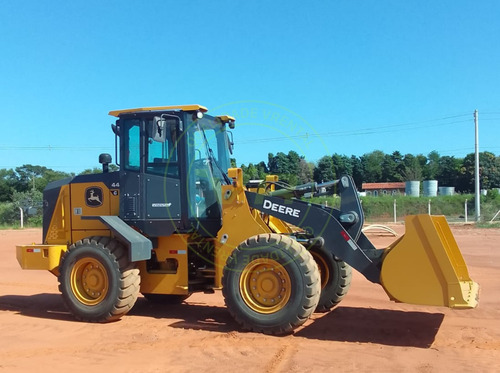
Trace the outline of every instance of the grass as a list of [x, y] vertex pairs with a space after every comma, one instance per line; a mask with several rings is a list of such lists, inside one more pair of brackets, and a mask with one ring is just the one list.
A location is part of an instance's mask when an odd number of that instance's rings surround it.
[[[361, 197], [362, 205], [365, 216], [365, 220], [372, 222], [385, 222], [394, 220], [394, 204], [396, 204], [396, 221], [402, 221], [406, 215], [425, 214], [429, 213], [429, 204], [431, 215], [445, 215], [449, 221], [465, 221], [465, 209], [467, 205], [468, 222], [473, 222], [475, 214], [475, 203], [473, 195], [455, 195], [453, 196], [421, 197], [399, 196], [381, 196], [375, 197], [371, 196]], [[486, 221], [490, 220], [500, 208], [500, 196], [481, 196], [481, 216], [486, 225], [490, 226]], [[336, 196], [330, 197], [318, 197], [310, 199], [313, 202], [332, 207], [339, 208], [340, 204], [340, 197]]]

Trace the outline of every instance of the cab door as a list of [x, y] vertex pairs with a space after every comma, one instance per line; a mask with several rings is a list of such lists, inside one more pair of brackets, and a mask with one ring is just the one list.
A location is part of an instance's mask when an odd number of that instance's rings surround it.
[[[181, 187], [179, 160], [177, 144], [177, 127], [175, 121], [166, 121], [164, 141], [155, 141], [149, 135], [146, 144], [147, 149], [145, 157], [145, 202], [146, 217], [150, 219], [181, 220], [181, 200], [180, 185]], [[146, 121], [146, 127], [151, 128], [154, 124], [151, 119]]]
[[121, 135], [120, 146], [121, 157], [120, 180], [120, 216], [123, 220], [139, 229], [146, 234], [154, 237], [167, 236], [178, 230], [181, 225], [181, 181], [179, 169], [177, 141], [177, 125], [175, 120], [169, 121], [165, 127], [165, 135], [159, 140], [152, 131], [154, 122], [154, 117], [146, 117], [138, 118], [134, 117], [120, 120], [120, 131]]

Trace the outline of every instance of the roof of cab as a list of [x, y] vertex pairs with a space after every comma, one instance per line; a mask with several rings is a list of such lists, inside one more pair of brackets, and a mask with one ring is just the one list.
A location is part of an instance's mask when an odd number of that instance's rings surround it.
[[234, 123], [235, 119], [235, 118], [231, 116], [227, 115], [220, 115], [222, 116], [217, 116], [217, 118], [218, 118], [223, 122], [233, 121]]
[[149, 112], [158, 111], [176, 110], [189, 111], [199, 111], [206, 112], [209, 110], [205, 107], [200, 105], [180, 105], [176, 106], [151, 107], [128, 109], [109, 111], [109, 115], [113, 116], [118, 117], [123, 114], [142, 112], [151, 111]]

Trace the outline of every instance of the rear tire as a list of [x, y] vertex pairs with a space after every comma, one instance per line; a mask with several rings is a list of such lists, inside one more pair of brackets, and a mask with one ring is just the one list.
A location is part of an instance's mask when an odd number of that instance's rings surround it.
[[345, 262], [335, 257], [323, 247], [316, 246], [309, 250], [317, 264], [321, 275], [321, 295], [317, 306], [315, 312], [327, 312], [339, 304], [346, 295], [350, 286], [352, 275], [352, 268]]
[[237, 322], [246, 330], [261, 332], [268, 334], [282, 334], [289, 333], [306, 321], [316, 308], [320, 294], [320, 278], [317, 265], [310, 254], [302, 245], [288, 237], [278, 234], [261, 234], [250, 238], [239, 245], [228, 259], [223, 271], [222, 290], [228, 310]]
[[59, 287], [66, 305], [75, 318], [82, 321], [97, 322], [105, 322], [117, 320], [124, 315], [133, 307], [139, 293], [140, 281], [139, 270], [129, 261], [127, 251], [123, 245], [117, 241], [108, 237], [91, 237], [77, 242], [70, 247], [63, 257], [60, 264]]

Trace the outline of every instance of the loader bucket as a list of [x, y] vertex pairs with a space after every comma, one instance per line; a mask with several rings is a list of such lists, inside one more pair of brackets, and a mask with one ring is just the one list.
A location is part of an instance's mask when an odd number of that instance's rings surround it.
[[444, 306], [454, 308], [473, 308], [477, 306], [479, 287], [469, 276], [467, 267], [449, 226], [444, 216], [416, 215], [405, 217], [406, 233], [398, 240], [386, 249], [382, 263], [381, 274], [381, 283], [390, 298], [396, 301], [414, 304]]

